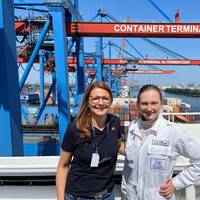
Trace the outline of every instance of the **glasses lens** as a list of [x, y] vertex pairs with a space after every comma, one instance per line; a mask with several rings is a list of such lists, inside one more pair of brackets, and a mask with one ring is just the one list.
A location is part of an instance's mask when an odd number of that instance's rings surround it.
[[99, 102], [100, 98], [97, 96], [93, 96], [95, 97], [91, 97], [91, 102], [95, 104]]
[[103, 96], [105, 97], [102, 97], [103, 102], [108, 103], [110, 102], [110, 97]]
[[90, 99], [93, 104], [97, 104], [100, 100], [101, 98], [104, 103], [109, 103], [110, 101], [110, 97], [104, 96], [103, 97], [97, 96], [91, 96]]

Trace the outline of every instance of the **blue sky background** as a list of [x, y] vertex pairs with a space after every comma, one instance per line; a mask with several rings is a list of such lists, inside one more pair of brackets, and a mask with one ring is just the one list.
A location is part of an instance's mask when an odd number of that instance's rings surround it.
[[[80, 13], [82, 14], [84, 21], [90, 21], [97, 13], [99, 8], [103, 8], [113, 17], [122, 22], [125, 22], [129, 16], [132, 22], [168, 22], [153, 6], [148, 0], [80, 0], [79, 5]], [[182, 83], [186, 84], [191, 83], [200, 84], [200, 66], [155, 66], [161, 69], [169, 69], [176, 70], [176, 73], [172, 75], [131, 75], [129, 78], [133, 80], [138, 80], [142, 84], [151, 82], [155, 84], [177, 84]], [[176, 10], [180, 10], [180, 16], [181, 22], [195, 23], [200, 23], [200, 13], [199, 15], [200, 1], [198, 0], [154, 0], [154, 1], [168, 17], [174, 21], [175, 17]], [[158, 43], [163, 46], [169, 49], [174, 51], [179, 54], [190, 59], [200, 59], [200, 38], [185, 39], [185, 38], [176, 38], [171, 39], [167, 38], [152, 38], [151, 40]], [[137, 49], [140, 53], [144, 55], [148, 55], [148, 58], [167, 58], [168, 55], [157, 49], [146, 42], [140, 38], [127, 38]], [[94, 52], [95, 41], [98, 38], [85, 38], [85, 52]], [[105, 44], [110, 40], [114, 42], [120, 46], [121, 44], [122, 38], [104, 38], [103, 40]], [[139, 56], [134, 49], [130, 47], [129, 43], [125, 43], [125, 50], [137, 57]], [[114, 51], [112, 55], [116, 58], [118, 56], [118, 52]], [[104, 57], [108, 57], [106, 51]], [[34, 14], [36, 17], [37, 13]], [[16, 13], [19, 15], [19, 12]], [[145, 67], [146, 69], [149, 67]]]

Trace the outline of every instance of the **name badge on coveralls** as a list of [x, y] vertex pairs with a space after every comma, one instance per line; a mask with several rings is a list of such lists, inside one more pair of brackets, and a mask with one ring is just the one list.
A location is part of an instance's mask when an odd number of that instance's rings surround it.
[[92, 157], [90, 167], [98, 167], [99, 161], [99, 154], [97, 153], [92, 153]]

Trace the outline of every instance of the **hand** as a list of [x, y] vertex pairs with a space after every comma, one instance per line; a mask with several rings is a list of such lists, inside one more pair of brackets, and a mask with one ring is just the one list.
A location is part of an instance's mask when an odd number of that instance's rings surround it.
[[175, 191], [175, 187], [174, 187], [172, 178], [168, 178], [166, 182], [165, 181], [165, 185], [160, 187], [160, 192], [159, 190], [160, 195], [166, 198], [167, 199], [168, 199], [172, 196]]

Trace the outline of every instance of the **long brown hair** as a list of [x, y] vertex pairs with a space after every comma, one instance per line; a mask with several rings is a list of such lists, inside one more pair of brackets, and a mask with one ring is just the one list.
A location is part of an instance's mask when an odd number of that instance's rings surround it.
[[84, 94], [81, 106], [80, 111], [77, 117], [77, 120], [76, 125], [81, 137], [88, 139], [92, 138], [91, 137], [91, 118], [90, 109], [88, 105], [90, 95], [92, 90], [96, 88], [100, 88], [106, 90], [109, 94], [111, 99], [111, 103], [113, 101], [113, 97], [112, 92], [110, 88], [105, 82], [101, 81], [96, 81], [98, 82], [94, 82], [88, 86], [84, 93]]

